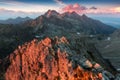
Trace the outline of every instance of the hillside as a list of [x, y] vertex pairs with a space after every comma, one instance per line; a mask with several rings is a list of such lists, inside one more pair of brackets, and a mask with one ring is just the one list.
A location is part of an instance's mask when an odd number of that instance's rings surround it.
[[16, 49], [18, 45], [22, 45], [24, 43], [33, 39], [34, 37], [34, 35], [32, 33], [32, 28], [25, 27], [17, 25], [5, 24], [0, 24], [0, 59], [2, 59], [6, 57], [7, 56]]
[[100, 50], [98, 51], [102, 51], [101, 52], [104, 57], [105, 58], [110, 60], [116, 69], [120, 70], [120, 52], [119, 54], [120, 50], [120, 30], [116, 30], [115, 32], [110, 35], [110, 36], [103, 40], [98, 42], [97, 46], [96, 47]]

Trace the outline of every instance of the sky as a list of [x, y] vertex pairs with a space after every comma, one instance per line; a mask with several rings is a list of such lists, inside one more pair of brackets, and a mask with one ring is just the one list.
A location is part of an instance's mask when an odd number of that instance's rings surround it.
[[74, 11], [78, 13], [79, 14], [112, 14], [116, 15], [120, 14], [120, 0], [0, 0], [0, 18], [3, 19], [10, 17], [14, 17], [18, 16], [18, 15], [23, 17], [28, 16], [35, 17], [44, 13], [48, 10], [51, 9], [51, 10], [55, 10], [59, 12], [72, 12]]
[[[21, 17], [25, 17], [27, 16], [32, 18], [36, 18], [36, 17], [41, 15], [45, 13], [47, 10], [52, 9], [50, 10], [55, 10], [61, 13], [66, 12], [72, 12], [74, 11], [81, 15], [84, 14], [85, 14], [96, 19], [100, 19], [100, 20], [104, 21], [108, 19], [108, 21], [111, 16], [111, 19], [114, 18], [117, 20], [120, 19], [120, 0], [0, 0], [0, 20], [4, 20], [10, 18], [15, 18], [19, 16]], [[109, 17], [107, 18], [104, 17]], [[115, 20], [114, 21], [115, 23]]]

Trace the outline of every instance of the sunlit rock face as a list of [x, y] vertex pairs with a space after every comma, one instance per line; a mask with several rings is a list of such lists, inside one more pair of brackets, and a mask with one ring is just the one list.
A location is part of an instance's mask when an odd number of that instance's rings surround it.
[[[111, 79], [115, 77], [109, 72], [104, 70], [104, 69], [102, 66], [91, 59], [88, 58], [84, 55], [88, 55], [87, 53], [85, 54], [79, 52], [79, 50], [77, 51], [73, 48], [69, 42], [65, 37], [59, 38], [55, 37], [57, 38], [52, 39], [48, 38], [42, 39], [44, 40], [39, 41], [35, 39], [32, 41], [23, 45], [18, 47], [7, 59], [10, 61], [9, 66], [8, 65], [5, 74], [5, 80], [94, 80]], [[105, 78], [103, 77], [104, 75], [105, 77]], [[83, 48], [78, 48], [81, 49]], [[112, 77], [109, 77], [110, 76]]]

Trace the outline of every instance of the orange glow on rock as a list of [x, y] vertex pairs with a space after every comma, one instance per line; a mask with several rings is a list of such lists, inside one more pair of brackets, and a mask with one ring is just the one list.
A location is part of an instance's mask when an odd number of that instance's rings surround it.
[[[39, 40], [34, 39], [34, 40], [28, 43], [26, 43], [18, 48], [18, 49], [14, 51], [14, 53], [10, 55], [10, 61], [11, 63], [7, 70], [5, 74], [5, 80], [40, 80], [102, 80], [102, 74], [98, 73], [95, 73], [91, 71], [82, 69], [79, 65], [74, 68], [73, 69], [72, 62], [67, 58], [68, 56], [68, 52], [64, 51], [61, 51], [61, 48], [55, 46], [57, 45], [59, 46], [65, 44], [67, 47], [68, 42], [66, 38], [64, 37], [61, 38], [57, 40], [53, 40], [49, 38], [46, 38], [40, 42], [37, 41]], [[90, 62], [88, 60], [87, 62], [89, 66], [92, 66]], [[53, 47], [57, 47], [56, 48], [55, 50]]]

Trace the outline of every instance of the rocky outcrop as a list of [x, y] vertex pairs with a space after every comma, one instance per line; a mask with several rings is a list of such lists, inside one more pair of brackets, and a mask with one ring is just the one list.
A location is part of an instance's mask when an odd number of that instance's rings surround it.
[[1, 67], [7, 67], [4, 72], [4, 79], [7, 80], [100, 80], [104, 79], [107, 80], [115, 78], [113, 77], [115, 76], [108, 71], [110, 70], [107, 70], [100, 64], [93, 60], [87, 52], [86, 50], [87, 50], [86, 48], [79, 44], [80, 47], [79, 48], [77, 44], [76, 46], [74, 42], [69, 41], [64, 37], [60, 38], [60, 39], [57, 37], [53, 39], [48, 38], [44, 38], [46, 39], [40, 41], [36, 39], [35, 39], [30, 42], [18, 47], [9, 57], [2, 61], [2, 62], [7, 60], [9, 65], [4, 65]]

